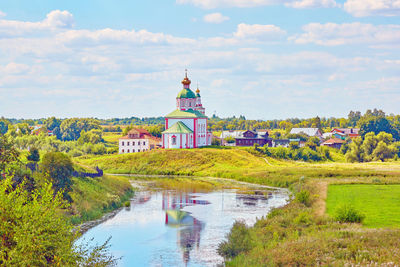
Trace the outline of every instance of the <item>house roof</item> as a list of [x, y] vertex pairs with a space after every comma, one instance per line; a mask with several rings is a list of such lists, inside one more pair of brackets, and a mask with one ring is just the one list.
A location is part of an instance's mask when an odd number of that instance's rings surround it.
[[319, 135], [318, 132], [319, 132], [319, 128], [292, 128], [290, 132], [290, 134], [305, 134], [309, 136], [315, 136]]
[[360, 129], [358, 128], [335, 128], [330, 132], [334, 133], [332, 132], [340, 132], [347, 135], [354, 134], [359, 134]]
[[186, 133], [192, 133], [194, 132], [183, 123], [184, 122], [178, 121], [169, 128], [162, 133]]
[[244, 131], [231, 130], [229, 131], [222, 131], [221, 136], [220, 134], [220, 138], [232, 137], [235, 138], [239, 137]]
[[200, 112], [196, 110], [190, 109], [183, 111], [178, 109], [166, 115], [166, 118], [206, 118], [208, 117], [204, 115]]
[[323, 141], [323, 145], [334, 144], [342, 144], [346, 142], [347, 141], [340, 139], [336, 138], [332, 138], [328, 140], [324, 142]]

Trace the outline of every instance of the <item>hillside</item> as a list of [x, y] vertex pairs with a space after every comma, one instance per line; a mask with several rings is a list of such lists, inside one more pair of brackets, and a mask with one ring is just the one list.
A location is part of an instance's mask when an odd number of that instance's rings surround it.
[[202, 149], [180, 150], [155, 150], [141, 153], [101, 156], [76, 159], [80, 164], [93, 167], [98, 166], [107, 173], [132, 174], [188, 175], [193, 176], [208, 176], [228, 178], [269, 185], [288, 187], [302, 177], [309, 178], [353, 178], [360, 178], [361, 183], [366, 177], [370, 180], [376, 178], [389, 182], [400, 175], [400, 163], [358, 163], [354, 164], [333, 162], [317, 163], [309, 163], [279, 160], [252, 153], [250, 149], [231, 148], [233, 149], [204, 148]]

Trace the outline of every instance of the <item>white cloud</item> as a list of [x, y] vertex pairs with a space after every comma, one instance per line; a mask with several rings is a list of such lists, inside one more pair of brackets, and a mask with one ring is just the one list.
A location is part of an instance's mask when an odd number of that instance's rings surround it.
[[225, 16], [220, 13], [212, 13], [204, 16], [203, 19], [205, 22], [210, 23], [218, 24], [223, 22], [229, 20], [229, 17]]
[[347, 0], [344, 4], [344, 9], [349, 13], [357, 17], [372, 16], [400, 16], [400, 0]]
[[246, 38], [248, 39], [267, 40], [271, 40], [282, 36], [286, 34], [286, 32], [277, 26], [273, 25], [265, 25], [255, 24], [251, 25], [242, 23], [238, 25], [237, 30], [234, 34], [235, 37], [242, 39]]
[[123, 43], [140, 44], [138, 45], [147, 44], [172, 44], [177, 45], [188, 44], [192, 44], [195, 42], [193, 39], [187, 38], [174, 37], [174, 36], [162, 33], [153, 33], [146, 30], [141, 30], [137, 31], [133, 30], [130, 31], [126, 30], [116, 30], [108, 28], [107, 29], [95, 30], [96, 31], [84, 30], [71, 30], [63, 32], [57, 35], [57, 37], [59, 40], [68, 44], [83, 45], [101, 45], [115, 43]]
[[305, 33], [298, 35], [292, 36], [288, 38], [298, 44], [314, 43], [320, 45], [332, 46], [354, 44], [364, 44], [374, 46], [385, 44], [390, 44], [398, 47], [400, 44], [400, 25], [379, 25], [365, 24], [356, 22], [354, 23], [347, 23], [343, 24], [329, 23], [323, 24], [317, 23], [313, 23], [303, 26], [302, 28]]
[[284, 4], [289, 7], [301, 9], [312, 8], [331, 8], [340, 6], [334, 1], [336, 0], [297, 0], [299, 1], [295, 1]]
[[181, 4], [191, 4], [198, 7], [206, 9], [211, 9], [229, 7], [247, 8], [254, 7], [274, 5], [285, 5], [289, 7], [296, 8], [318, 8], [325, 7], [323, 8], [335, 7], [339, 5], [333, 0], [176, 0], [176, 3]]
[[73, 27], [74, 23], [73, 15], [67, 11], [54, 10], [47, 14], [46, 18], [39, 22], [13, 21], [15, 20], [0, 20], [0, 37], [14, 37], [21, 36], [25, 37], [29, 35], [41, 35], [46, 34], [62, 29], [69, 29]]

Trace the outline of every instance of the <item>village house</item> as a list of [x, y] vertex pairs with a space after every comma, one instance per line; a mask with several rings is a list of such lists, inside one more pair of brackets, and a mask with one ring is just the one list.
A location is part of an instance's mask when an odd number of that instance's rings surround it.
[[322, 139], [322, 133], [320, 129], [318, 128], [292, 128], [290, 132], [290, 134], [304, 134], [310, 137], [317, 137], [321, 139]]
[[344, 139], [334, 138], [332, 138], [322, 143], [321, 146], [326, 146], [338, 149], [342, 148], [341, 147], [346, 141], [342, 140]]
[[[244, 131], [240, 130], [230, 130], [226, 131], [222, 131], [220, 136], [221, 144], [221, 145], [226, 146], [235, 146], [236, 140], [235, 142], [236, 138], [237, 138], [241, 137]], [[225, 140], [228, 138], [232, 139], [232, 142], [229, 143]]]
[[143, 129], [131, 129], [127, 135], [119, 139], [119, 154], [143, 152], [157, 148], [160, 144], [161, 140], [158, 138], [151, 135], [147, 130]]
[[354, 138], [360, 136], [359, 131], [361, 129], [357, 128], [333, 128], [331, 132], [332, 136], [336, 138], [343, 139], [343, 140], [347, 138], [347, 137]]
[[195, 94], [190, 88], [191, 81], [187, 78], [187, 71], [185, 77], [182, 81], [183, 87], [176, 98], [176, 110], [165, 116], [165, 130], [162, 134], [162, 148], [196, 148], [211, 145], [212, 135], [207, 129], [208, 118], [205, 114], [205, 108], [202, 106], [200, 94], [198, 87]]
[[236, 142], [235, 141], [236, 146], [252, 146], [255, 144], [257, 144], [261, 146], [268, 145], [266, 146], [271, 146], [272, 142], [272, 140], [269, 136], [268, 131], [260, 132], [248, 130], [239, 135], [239, 136], [235, 138]]

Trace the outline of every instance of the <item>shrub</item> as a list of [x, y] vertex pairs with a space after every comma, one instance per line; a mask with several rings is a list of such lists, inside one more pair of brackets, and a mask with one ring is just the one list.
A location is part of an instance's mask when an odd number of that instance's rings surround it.
[[305, 190], [301, 190], [301, 191], [297, 193], [295, 197], [296, 201], [303, 204], [307, 206], [310, 206], [311, 204], [311, 199], [310, 192]]
[[335, 216], [335, 220], [336, 220], [342, 223], [360, 223], [364, 220], [365, 216], [365, 215], [361, 213], [352, 206], [350, 205], [342, 205], [337, 208]]
[[223, 242], [219, 244], [218, 249], [218, 253], [225, 258], [232, 258], [243, 252], [248, 252], [251, 248], [251, 239], [248, 227], [246, 225], [244, 222], [236, 221], [233, 226], [230, 232], [227, 236], [228, 240]]

